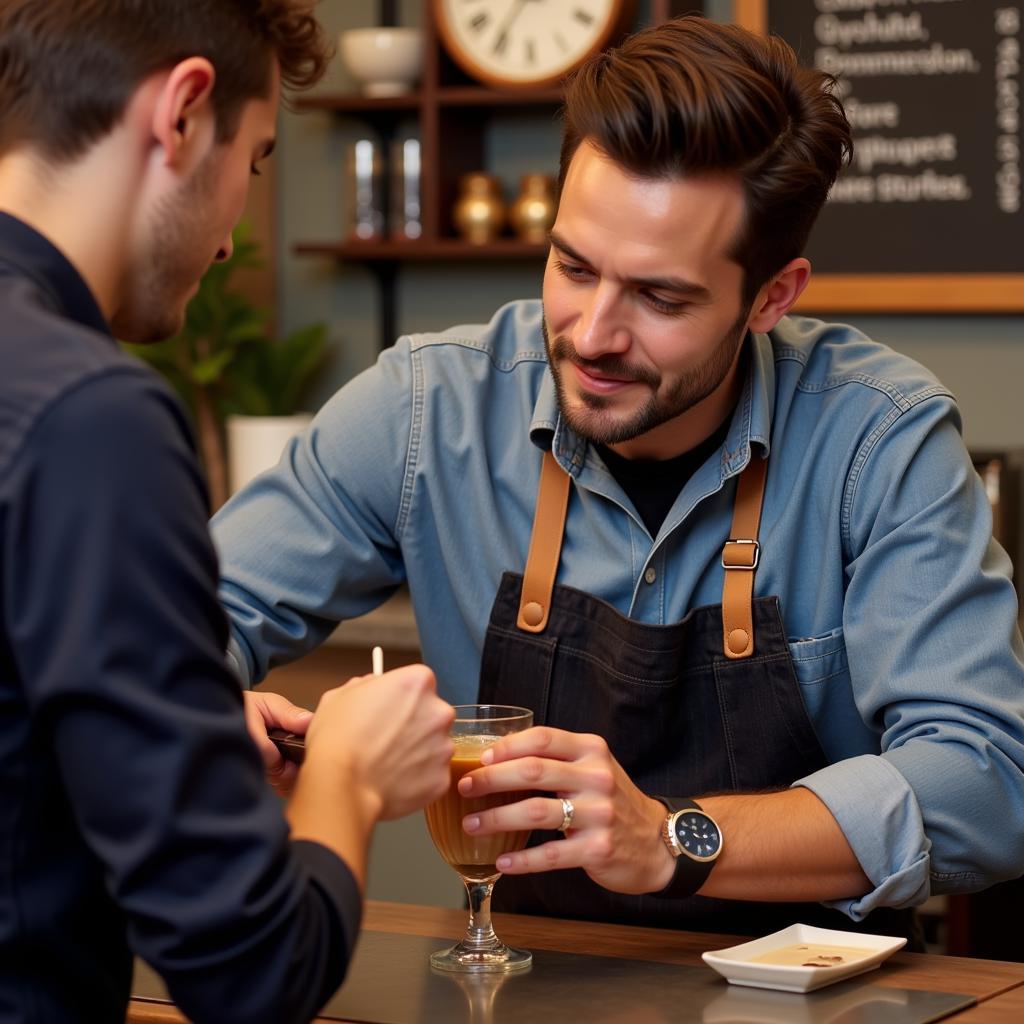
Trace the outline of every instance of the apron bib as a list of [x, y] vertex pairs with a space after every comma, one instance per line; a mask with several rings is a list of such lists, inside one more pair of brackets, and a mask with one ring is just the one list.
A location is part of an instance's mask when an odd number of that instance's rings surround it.
[[[752, 597], [754, 571], [760, 558], [757, 540], [766, 464], [754, 456], [739, 480], [731, 537], [723, 551], [723, 604], [694, 609], [679, 623], [661, 626], [632, 621], [607, 603], [574, 588], [555, 584], [571, 480], [548, 452], [545, 457], [525, 575], [505, 572], [493, 605], [482, 655], [479, 702], [525, 706], [533, 710], [536, 724], [601, 735], [637, 788], [650, 795], [699, 798], [702, 794], [784, 788], [827, 764], [797, 684], [777, 597]], [[915, 936], [914, 913], [880, 908], [858, 925], [838, 911], [816, 904], [746, 902], [695, 897], [671, 899], [613, 893], [595, 884], [580, 868], [532, 875], [503, 877], [494, 889], [494, 910], [738, 934], [761, 934], [799, 922], [834, 928]], [[530, 846], [561, 838], [561, 833], [537, 830], [531, 835]]]

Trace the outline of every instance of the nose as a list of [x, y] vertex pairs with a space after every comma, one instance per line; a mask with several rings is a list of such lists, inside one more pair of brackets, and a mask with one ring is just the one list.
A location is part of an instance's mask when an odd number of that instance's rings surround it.
[[631, 346], [631, 333], [625, 319], [624, 305], [620, 291], [610, 282], [602, 282], [590, 291], [586, 298], [572, 333], [572, 342], [578, 354], [584, 359], [595, 360], [604, 355], [624, 353]]
[[227, 261], [233, 253], [233, 238], [230, 233], [219, 248], [215, 258], [215, 262], [220, 263]]

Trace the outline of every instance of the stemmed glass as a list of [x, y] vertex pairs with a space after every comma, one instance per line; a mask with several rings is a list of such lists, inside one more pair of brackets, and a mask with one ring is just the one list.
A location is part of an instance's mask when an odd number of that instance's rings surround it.
[[450, 772], [451, 782], [447, 794], [426, 808], [426, 821], [434, 843], [441, 855], [459, 874], [467, 890], [470, 914], [466, 935], [456, 946], [431, 954], [430, 961], [435, 968], [448, 971], [507, 972], [528, 967], [532, 961], [532, 953], [509, 948], [496, 937], [491, 921], [490, 904], [494, 885], [500, 876], [494, 862], [501, 854], [522, 849], [527, 843], [529, 830], [478, 836], [468, 835], [462, 828], [463, 817], [500, 805], [516, 802], [531, 795], [527, 792], [498, 793], [478, 798], [463, 798], [456, 787], [462, 776], [479, 767], [482, 752], [503, 736], [530, 728], [533, 723], [532, 711], [519, 707], [492, 705], [464, 705], [455, 707], [456, 717], [450, 732], [455, 743]]

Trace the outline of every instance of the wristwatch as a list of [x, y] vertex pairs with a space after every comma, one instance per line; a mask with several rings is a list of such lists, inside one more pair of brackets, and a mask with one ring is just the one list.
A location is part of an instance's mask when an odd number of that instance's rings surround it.
[[712, 817], [705, 812], [695, 800], [657, 797], [667, 808], [669, 812], [662, 825], [662, 839], [675, 861], [675, 871], [667, 887], [651, 895], [666, 898], [683, 898], [694, 895], [704, 884], [722, 851], [723, 839], [721, 830]]

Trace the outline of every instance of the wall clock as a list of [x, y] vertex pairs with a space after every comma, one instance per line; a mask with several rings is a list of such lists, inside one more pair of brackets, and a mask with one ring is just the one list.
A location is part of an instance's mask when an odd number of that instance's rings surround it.
[[502, 88], [553, 85], [591, 54], [607, 46], [617, 31], [625, 27], [627, 16], [632, 13], [633, 0], [433, 0], [434, 15], [442, 41], [455, 62], [471, 76], [488, 85]]

